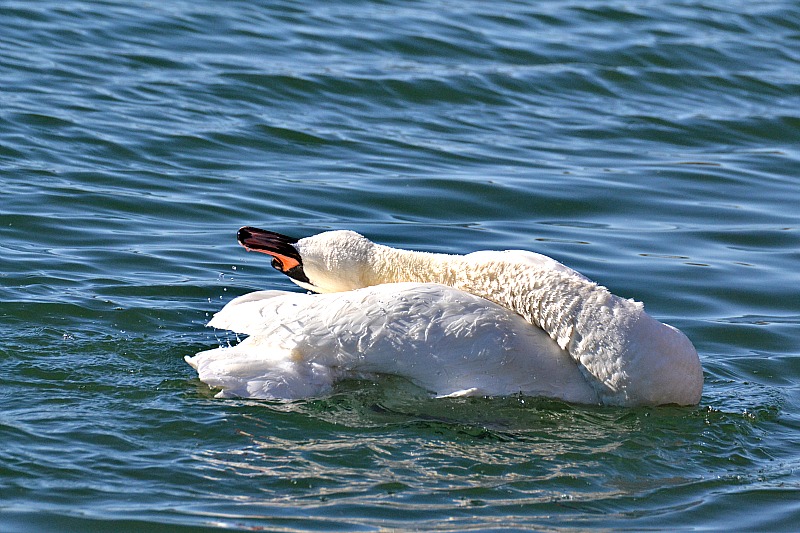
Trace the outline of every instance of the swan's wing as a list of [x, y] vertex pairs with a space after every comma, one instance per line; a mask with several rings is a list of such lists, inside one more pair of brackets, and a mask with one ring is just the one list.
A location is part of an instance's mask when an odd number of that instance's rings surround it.
[[188, 360], [207, 384], [223, 387], [227, 395], [298, 398], [325, 392], [337, 379], [384, 373], [402, 376], [437, 395], [501, 395], [521, 392], [559, 397], [573, 401], [594, 402], [597, 398], [570, 358], [541, 330], [532, 326], [519, 316], [489, 301], [453, 288], [435, 284], [400, 283], [375, 286], [348, 292], [324, 294], [279, 293], [272, 291], [247, 295], [231, 302], [212, 320], [211, 325], [250, 334], [249, 338], [236, 346], [203, 352]]
[[300, 298], [303, 303], [307, 295], [275, 290], [252, 292], [234, 299], [213, 316], [209, 326], [251, 336], [236, 345], [216, 348], [185, 357], [186, 362], [196, 370], [201, 381], [212, 387], [222, 389], [216, 397], [242, 397], [268, 399], [290, 399], [320, 396], [329, 392], [336, 378], [335, 371], [330, 367], [303, 360], [293, 348], [292, 329], [280, 328], [287, 307], [293, 306], [295, 299]]
[[297, 297], [297, 293], [273, 290], [267, 291], [258, 291], [246, 294], [233, 299], [214, 315], [207, 325], [214, 328], [227, 330], [242, 334], [257, 334], [262, 330], [265, 320], [263, 310], [270, 308], [270, 300], [275, 299]]

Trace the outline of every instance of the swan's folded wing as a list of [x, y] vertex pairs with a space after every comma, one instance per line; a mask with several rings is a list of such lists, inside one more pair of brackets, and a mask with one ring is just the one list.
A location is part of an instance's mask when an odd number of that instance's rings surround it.
[[198, 370], [201, 380], [213, 386], [222, 387], [225, 395], [261, 398], [294, 398], [316, 395], [338, 379], [378, 374], [390, 374], [404, 377], [437, 395], [509, 394], [519, 392], [557, 397], [587, 403], [595, 403], [597, 397], [569, 356], [543, 331], [532, 326], [517, 314], [484, 299], [451, 287], [435, 284], [400, 283], [373, 286], [353, 291], [323, 294], [284, 293], [271, 291], [246, 295], [230, 302], [209, 324], [247, 334], [248, 338], [237, 345], [201, 353], [186, 361]]

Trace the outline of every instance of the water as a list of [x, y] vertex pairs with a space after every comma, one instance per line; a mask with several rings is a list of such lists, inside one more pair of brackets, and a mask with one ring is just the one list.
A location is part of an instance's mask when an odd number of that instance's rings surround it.
[[[792, 530], [800, 519], [798, 439], [800, 424], [800, 186], [800, 10], [794, 2], [436, 2], [329, 2], [312, 5], [277, 2], [0, 2], [0, 339], [0, 531], [268, 529], [272, 531], [416, 528], [442, 531], [579, 528]], [[697, 408], [618, 409], [575, 406], [534, 398], [431, 400], [399, 380], [345, 383], [330, 397], [287, 403], [216, 400], [181, 358], [235, 338], [202, 326], [230, 298], [258, 288], [293, 288], [260, 254], [247, 254], [234, 242], [237, 228], [246, 223], [301, 237], [332, 228], [353, 228], [384, 244], [440, 252], [525, 248], [550, 255], [609, 287], [615, 293], [644, 301], [650, 313], [685, 330], [699, 350], [706, 373], [703, 400]]]

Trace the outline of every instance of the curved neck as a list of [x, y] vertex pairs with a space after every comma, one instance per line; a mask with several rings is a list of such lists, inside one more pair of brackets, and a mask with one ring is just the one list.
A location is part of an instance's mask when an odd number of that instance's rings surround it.
[[370, 284], [412, 281], [444, 284], [483, 297], [519, 314], [534, 325], [543, 329], [565, 350], [573, 342], [579, 317], [598, 306], [617, 306], [642, 308], [640, 304], [614, 296], [604, 287], [598, 285], [571, 269], [545, 256], [529, 252], [516, 251], [496, 252], [479, 252], [463, 256], [410, 251], [377, 245], [371, 267], [374, 276]]

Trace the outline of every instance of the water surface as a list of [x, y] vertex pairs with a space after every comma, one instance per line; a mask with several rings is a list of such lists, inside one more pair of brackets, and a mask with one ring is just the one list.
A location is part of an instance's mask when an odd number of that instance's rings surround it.
[[[3, 531], [265, 529], [269, 531], [415, 529], [446, 531], [579, 528], [792, 530], [800, 519], [798, 440], [800, 384], [800, 186], [800, 9], [792, 2], [628, 2], [330, 2], [307, 6], [286, 2], [3, 2], [0, 12], [0, 333], [0, 519]], [[234, 242], [237, 228], [246, 223], [301, 237], [332, 228], [352, 228], [383, 244], [439, 252], [523, 248], [550, 255], [625, 296], [646, 302], [649, 313], [686, 331], [697, 347], [706, 372], [702, 404], [692, 408], [622, 409], [585, 407], [526, 397], [433, 400], [398, 379], [345, 383], [330, 397], [287, 403], [217, 400], [183, 361], [183, 356], [237, 339], [203, 325], [231, 297], [256, 289], [294, 287], [257, 254], [247, 254]]]

